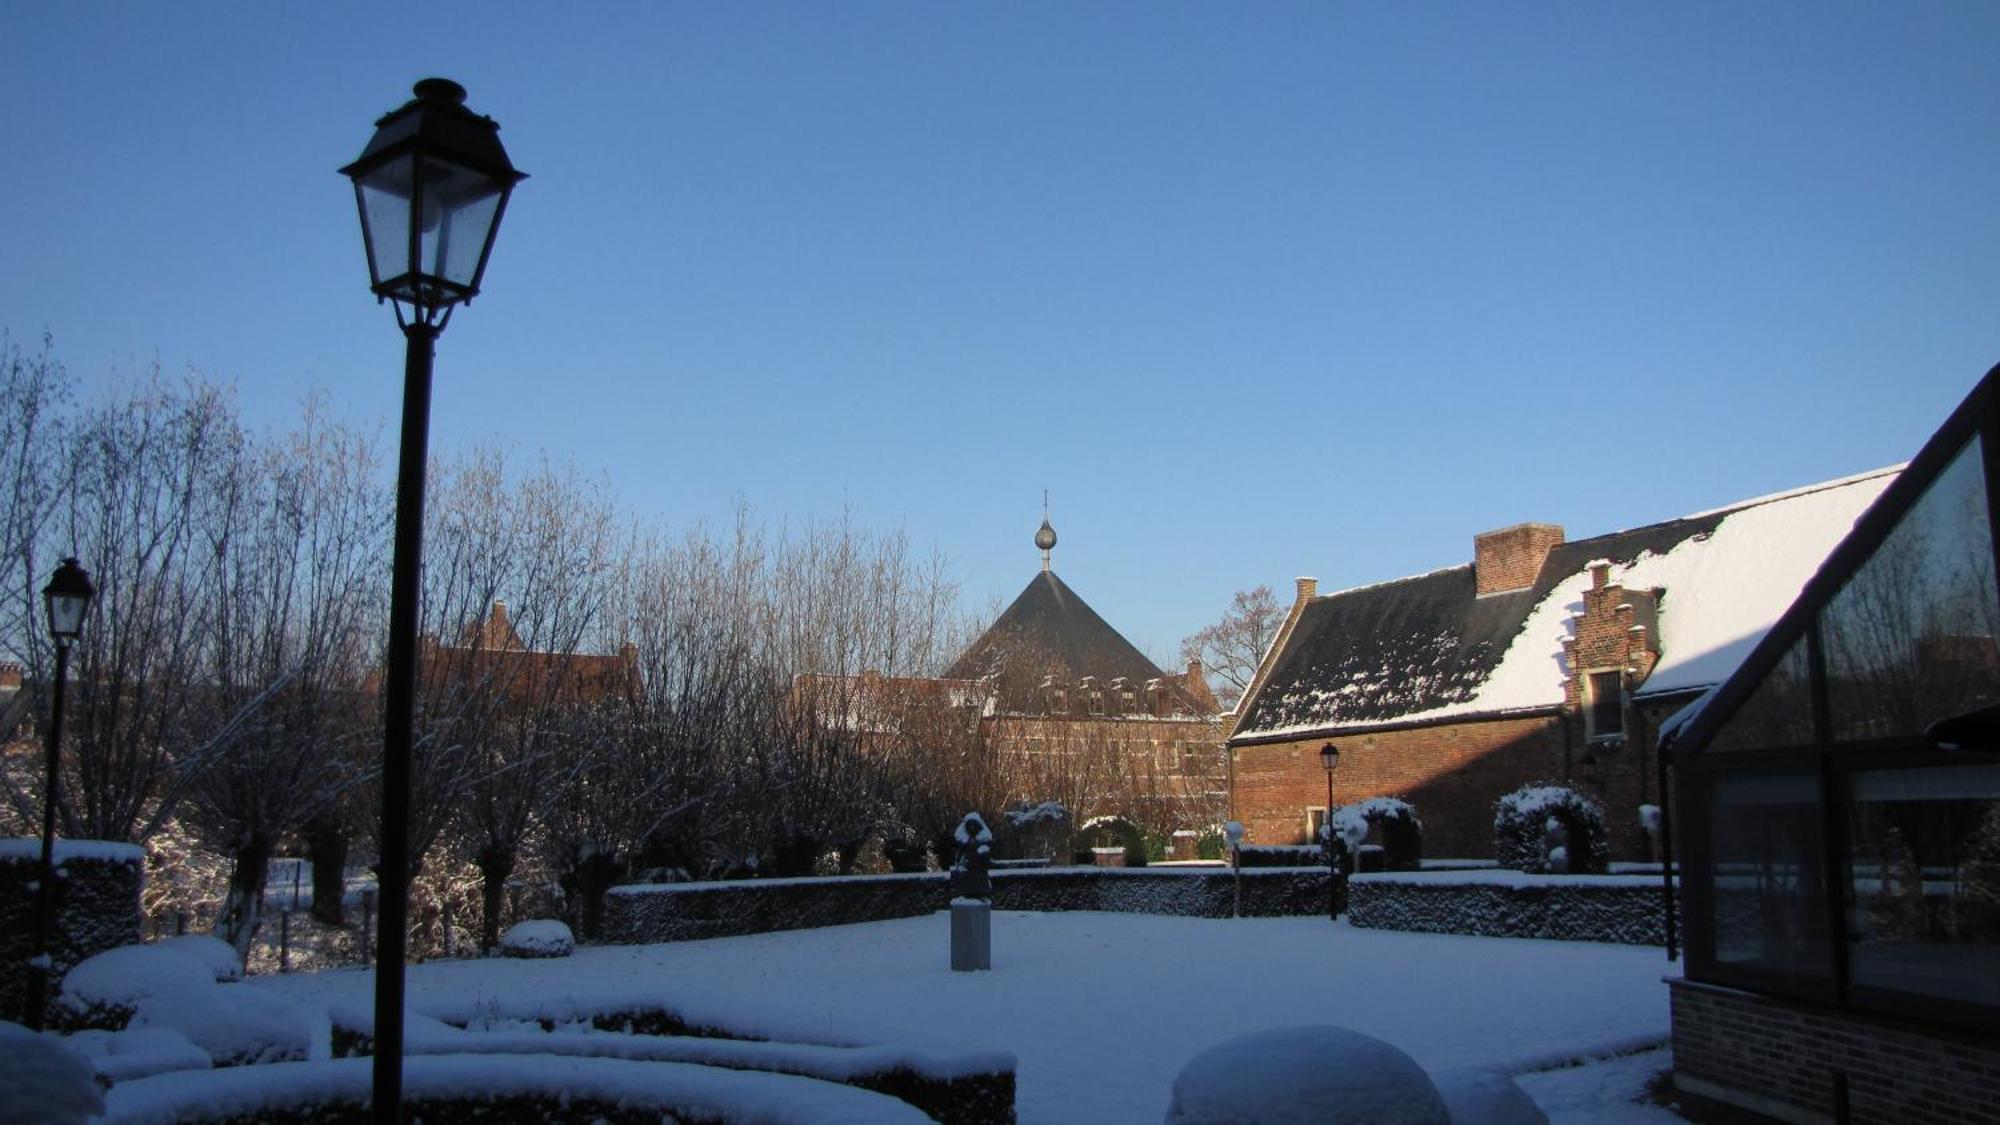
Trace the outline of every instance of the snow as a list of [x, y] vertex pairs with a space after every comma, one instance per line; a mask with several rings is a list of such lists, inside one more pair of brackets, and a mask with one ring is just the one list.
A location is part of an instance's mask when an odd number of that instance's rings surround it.
[[[545, 1091], [613, 1102], [651, 1102], [686, 1116], [787, 1125], [835, 1125], [929, 1121], [905, 1102], [867, 1091], [797, 1076], [716, 1069], [675, 1063], [549, 1056], [509, 1056], [503, 1060], [476, 1056], [412, 1056], [403, 1060], [404, 1097], [501, 1097]], [[275, 1107], [336, 1099], [362, 1104], [372, 1089], [372, 1059], [345, 1059], [236, 1068], [202, 1074], [172, 1073], [118, 1085], [105, 1100], [109, 1116], [121, 1125], [139, 1125], [232, 1117], [253, 1118]]]
[[1383, 1041], [1336, 1025], [1278, 1027], [1235, 1038], [1206, 1050], [1187, 1063], [1174, 1082], [1172, 1102], [1165, 1121], [1170, 1125], [1367, 1125], [1393, 1121], [1405, 1125], [1452, 1125], [1444, 1100], [1422, 1067], [1404, 1052]]
[[511, 927], [501, 939], [502, 950], [507, 956], [538, 958], [567, 957], [575, 950], [575, 941], [569, 928], [559, 920], [525, 920]]
[[1451, 1121], [1456, 1125], [1548, 1125], [1548, 1117], [1528, 1094], [1509, 1076], [1501, 1072], [1476, 1068], [1459, 1068], [1439, 1072], [1430, 1076], [1449, 1111]]
[[189, 934], [161, 939], [154, 944], [158, 948], [170, 949], [189, 954], [202, 962], [217, 982], [231, 982], [240, 980], [243, 975], [242, 961], [233, 946], [216, 936]]
[[[560, 1025], [587, 1013], [648, 1004], [670, 1008], [691, 1022], [802, 1044], [861, 1044], [957, 1057], [1013, 1053], [1018, 1059], [1017, 1104], [1022, 1125], [1076, 1121], [1158, 1123], [1166, 1113], [1174, 1078], [1193, 1055], [1225, 1039], [1299, 1022], [1304, 1013], [1389, 1042], [1428, 1069], [1479, 1067], [1510, 1074], [1655, 1046], [1669, 1035], [1664, 961], [1657, 948], [1365, 930], [1319, 918], [1198, 919], [1083, 912], [994, 912], [992, 972], [955, 974], [949, 970], [949, 914], [845, 926], [645, 946], [586, 946], [564, 960], [479, 959], [415, 964], [408, 971], [408, 1004], [417, 1011], [448, 1020], [546, 1018]], [[256, 977], [226, 988], [261, 989], [310, 1010], [372, 1004], [373, 973], [346, 971]]]
[[[56, 865], [75, 859], [143, 865], [146, 856], [141, 846], [125, 843], [79, 839], [59, 839], [54, 842], [53, 858]], [[36, 837], [0, 837], [0, 861], [40, 861], [40, 839]]]
[[281, 998], [237, 984], [223, 985], [210, 982], [204, 987], [167, 989], [141, 1000], [129, 1027], [133, 1029], [163, 1029], [179, 1033], [223, 1066], [305, 1059], [311, 1051], [314, 1022], [301, 1010]]
[[112, 1083], [177, 1070], [205, 1070], [212, 1066], [211, 1056], [179, 1032], [166, 1029], [145, 1029], [116, 1031], [94, 1030], [75, 1032], [65, 1039], [69, 1047], [87, 1060], [101, 1078]]
[[64, 976], [58, 1001], [66, 1011], [80, 1015], [94, 1008], [134, 1008], [145, 999], [166, 993], [176, 993], [216, 987], [213, 974], [205, 963], [193, 954], [161, 944], [124, 946], [105, 951], [81, 961]]
[[82, 1125], [104, 1109], [92, 1066], [55, 1035], [33, 1031], [12, 1022], [0, 1022], [0, 1057], [7, 1061], [0, 1069], [0, 1119], [44, 1125]]

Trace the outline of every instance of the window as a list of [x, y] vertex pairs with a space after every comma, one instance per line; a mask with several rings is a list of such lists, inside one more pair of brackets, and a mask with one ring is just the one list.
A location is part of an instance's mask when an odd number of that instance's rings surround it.
[[1867, 770], [1853, 775], [1849, 814], [1848, 901], [1849, 973], [1852, 985], [2000, 1006], [2000, 765], [1978, 764], [1924, 769]]
[[1586, 732], [1589, 739], [1622, 739], [1624, 732], [1624, 706], [1622, 673], [1614, 670], [1589, 672], [1585, 682]]
[[1830, 985], [1831, 962], [1817, 775], [1803, 772], [1717, 778], [1707, 808], [1712, 883], [1706, 918], [1714, 960], [1721, 966], [1757, 968], [1777, 977]]
[[1316, 843], [1320, 841], [1322, 829], [1326, 820], [1327, 810], [1323, 807], [1307, 807], [1306, 812], [1306, 843]]

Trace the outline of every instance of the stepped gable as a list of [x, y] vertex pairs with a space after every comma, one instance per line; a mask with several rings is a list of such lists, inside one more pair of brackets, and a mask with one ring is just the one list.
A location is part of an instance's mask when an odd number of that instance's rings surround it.
[[945, 673], [947, 679], [995, 678], [1001, 706], [1009, 710], [1033, 709], [1044, 677], [1051, 677], [1071, 688], [1085, 677], [1095, 677], [1104, 686], [1121, 677], [1136, 685], [1167, 676], [1095, 612], [1050, 569], [1037, 574], [1015, 600]]

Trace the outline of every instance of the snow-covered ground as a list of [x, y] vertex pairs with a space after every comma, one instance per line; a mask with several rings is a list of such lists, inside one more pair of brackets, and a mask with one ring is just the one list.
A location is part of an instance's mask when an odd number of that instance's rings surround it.
[[[461, 1010], [497, 1002], [507, 1008], [605, 994], [670, 1001], [688, 1011], [728, 1013], [733, 1024], [802, 1040], [1010, 1051], [1019, 1059], [1017, 1101], [1021, 1122], [1160, 1122], [1167, 1111], [1172, 1081], [1187, 1059], [1219, 1041], [1277, 1025], [1339, 1024], [1391, 1042], [1429, 1069], [1480, 1066], [1513, 1072], [1556, 1122], [1651, 1122], [1676, 1120], [1661, 1109], [1630, 1103], [1663, 1068], [1669, 1017], [1663, 975], [1679, 971], [1655, 948], [1371, 931], [1315, 918], [1212, 920], [1099, 913], [998, 912], [994, 917], [992, 972], [951, 973], [948, 916], [650, 946], [583, 948], [567, 959], [436, 961], [409, 969], [410, 1003], [419, 1010]], [[246, 985], [313, 1006], [372, 1003], [372, 975], [363, 969], [253, 978]], [[1576, 1058], [1611, 1061], [1561, 1067]]]

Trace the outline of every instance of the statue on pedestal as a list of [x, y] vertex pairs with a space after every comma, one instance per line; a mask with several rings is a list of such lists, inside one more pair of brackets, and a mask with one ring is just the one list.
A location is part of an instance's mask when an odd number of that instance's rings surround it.
[[955, 897], [988, 900], [992, 898], [992, 885], [987, 873], [991, 863], [993, 834], [978, 812], [969, 812], [955, 828], [953, 835], [957, 848], [955, 859], [950, 871], [950, 883]]

